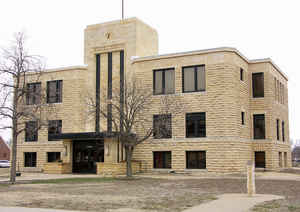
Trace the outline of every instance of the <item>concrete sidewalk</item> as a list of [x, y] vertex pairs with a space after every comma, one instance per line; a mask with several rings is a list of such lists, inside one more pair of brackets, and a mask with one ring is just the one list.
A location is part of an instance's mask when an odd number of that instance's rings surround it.
[[32, 208], [16, 207], [0, 207], [0, 212], [80, 212], [78, 211], [62, 210], [48, 209]]
[[260, 203], [267, 201], [282, 199], [285, 197], [273, 195], [257, 194], [256, 195], [252, 197], [248, 197], [248, 195], [246, 194], [224, 194], [219, 196], [218, 195], [218, 199], [210, 202], [199, 205], [183, 211], [184, 212], [201, 212], [199, 211], [208, 212], [245, 212], [250, 211], [251, 208]]

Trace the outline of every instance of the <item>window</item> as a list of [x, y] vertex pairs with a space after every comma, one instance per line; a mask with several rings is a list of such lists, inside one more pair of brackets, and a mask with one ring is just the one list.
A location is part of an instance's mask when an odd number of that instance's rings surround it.
[[200, 112], [202, 113], [190, 113], [186, 114], [186, 137], [206, 137], [206, 117], [205, 112]]
[[284, 130], [285, 126], [284, 125], [284, 121], [282, 121], [282, 141], [285, 141], [285, 134]]
[[38, 139], [38, 125], [36, 121], [30, 121], [25, 123], [25, 141], [28, 142], [37, 141]]
[[186, 168], [189, 169], [206, 169], [206, 152], [204, 151], [187, 151], [186, 154]]
[[245, 112], [241, 112], [241, 121], [242, 125], [245, 125]]
[[279, 152], [279, 167], [282, 167], [282, 152]]
[[54, 139], [51, 139], [51, 135], [58, 134], [60, 134], [62, 131], [62, 120], [52, 120], [48, 122], [48, 140], [50, 141]]
[[36, 156], [37, 156], [36, 152], [25, 152], [24, 155], [24, 167], [36, 167]]
[[61, 153], [59, 152], [47, 152], [47, 161], [50, 162], [58, 162], [61, 158]]
[[153, 156], [154, 160], [153, 162], [154, 168], [162, 168], [171, 169], [171, 151], [162, 151], [160, 152], [153, 152]]
[[265, 139], [265, 115], [263, 114], [255, 114], [257, 115], [253, 115], [253, 119], [254, 127], [253, 125], [254, 133], [254, 139]]
[[56, 81], [48, 81], [47, 84], [47, 103], [57, 103], [62, 102], [62, 80], [58, 80]]
[[171, 114], [165, 114], [161, 115], [154, 115], [153, 118], [153, 127], [154, 131], [153, 135], [155, 139], [164, 138], [171, 138], [172, 136], [172, 123]]
[[205, 66], [203, 65], [197, 65], [199, 66], [195, 66], [183, 67], [182, 72], [183, 70], [182, 82], [183, 80], [183, 92], [190, 92], [205, 91], [206, 87], [206, 81], [205, 70]]
[[264, 73], [253, 73], [252, 76], [252, 81], [253, 93], [253, 97], [255, 98], [260, 97], [264, 97]]
[[277, 119], [276, 122], [276, 128], [277, 136], [277, 140], [279, 140], [279, 119]]
[[40, 104], [41, 96], [41, 84], [40, 82], [38, 83], [28, 83], [27, 85], [26, 102], [27, 105]]
[[171, 94], [175, 93], [175, 79], [174, 68], [170, 68], [172, 69], [166, 69], [154, 70], [153, 73], [153, 79], [154, 84], [153, 85], [154, 95], [163, 94]]
[[243, 68], [240, 68], [240, 80], [243, 81], [244, 81], [244, 72]]
[[259, 152], [255, 152], [255, 167], [258, 168], [265, 168], [265, 152], [263, 151], [257, 151]]

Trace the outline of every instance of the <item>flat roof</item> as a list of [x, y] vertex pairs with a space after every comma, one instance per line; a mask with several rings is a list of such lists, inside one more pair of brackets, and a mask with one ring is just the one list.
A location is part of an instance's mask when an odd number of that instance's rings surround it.
[[289, 79], [288, 78], [286, 74], [275, 64], [271, 58], [267, 58], [250, 60], [246, 57], [239, 51], [235, 48], [231, 47], [218, 47], [220, 48], [215, 48], [199, 50], [182, 52], [165, 54], [158, 55], [152, 56], [140, 57], [134, 58], [132, 59], [132, 63], [136, 63], [141, 62], [155, 60], [172, 58], [176, 57], [180, 57], [194, 55], [211, 53], [220, 52], [231, 52], [235, 53], [243, 59], [250, 64], [263, 63], [269, 63], [287, 80]]

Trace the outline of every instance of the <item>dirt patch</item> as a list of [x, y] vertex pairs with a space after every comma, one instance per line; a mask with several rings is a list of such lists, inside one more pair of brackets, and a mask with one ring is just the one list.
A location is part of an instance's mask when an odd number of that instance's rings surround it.
[[[246, 179], [182, 179], [176, 180], [143, 178], [138, 180], [116, 180], [108, 182], [90, 183], [60, 184], [24, 184], [2, 187], [0, 187], [0, 199], [6, 200], [1, 203], [4, 206], [14, 206], [33, 207], [63, 209], [101, 212], [108, 211], [128, 211], [128, 208], [149, 212], [161, 211], [164, 212], [179, 212], [183, 210], [215, 199], [217, 195], [225, 193], [246, 193]], [[268, 211], [296, 211], [300, 200], [300, 181], [256, 180], [257, 193], [266, 194], [284, 195], [287, 199], [274, 202], [280, 205], [276, 208], [266, 209]]]

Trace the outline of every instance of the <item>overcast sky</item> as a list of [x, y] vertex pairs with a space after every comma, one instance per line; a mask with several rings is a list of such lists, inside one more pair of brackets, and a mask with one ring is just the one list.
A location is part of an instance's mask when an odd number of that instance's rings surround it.
[[[296, 82], [300, 80], [299, 64], [300, 35], [299, 24], [300, 18], [299, 1], [295, 0], [284, 1], [274, 0], [209, 0], [205, 1], [201, 0], [125, 0], [125, 17], [137, 17], [157, 29], [159, 36], [159, 54], [227, 46], [236, 48], [250, 59], [271, 57], [275, 62], [289, 78], [289, 101], [290, 123], [290, 134], [293, 139], [300, 138], [300, 131], [296, 129], [300, 124], [300, 108], [299, 96], [300, 84]], [[86, 25], [121, 19], [121, 0], [8, 0], [1, 3], [0, 24], [0, 46], [7, 46], [14, 33], [20, 31], [25, 31], [29, 39], [30, 49], [32, 53], [41, 55], [47, 58], [47, 64], [48, 68], [83, 64], [83, 31]], [[3, 137], [7, 139], [11, 136], [7, 132], [2, 132]]]

